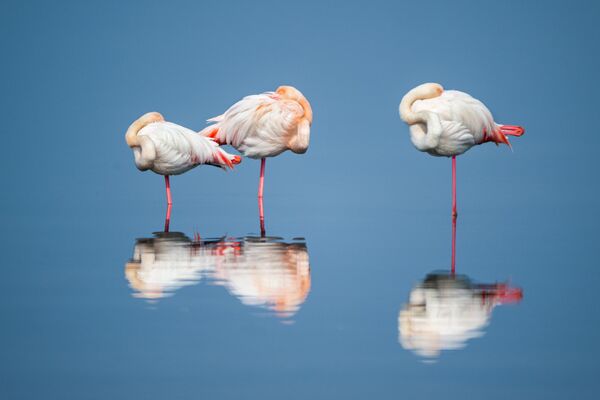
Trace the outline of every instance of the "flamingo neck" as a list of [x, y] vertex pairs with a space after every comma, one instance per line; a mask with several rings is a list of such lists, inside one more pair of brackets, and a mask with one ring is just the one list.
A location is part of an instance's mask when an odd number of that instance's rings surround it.
[[160, 113], [156, 112], [150, 112], [145, 114], [132, 123], [129, 127], [126, 133], [125, 137], [127, 145], [132, 148], [140, 146], [140, 142], [137, 135], [139, 131], [145, 126], [151, 123], [155, 122], [164, 121], [163, 117]]
[[299, 99], [299, 103], [302, 107], [305, 113], [304, 117], [308, 120], [310, 124], [312, 124], [313, 116], [312, 109], [307, 99], [303, 98]]
[[419, 123], [426, 123], [426, 117], [420, 113], [416, 113], [412, 111], [412, 106], [415, 101], [433, 98], [440, 96], [443, 92], [443, 89], [441, 85], [434, 83], [426, 83], [416, 87], [411, 90], [403, 97], [399, 106], [399, 111], [401, 119], [405, 121], [407, 124], [412, 125]]

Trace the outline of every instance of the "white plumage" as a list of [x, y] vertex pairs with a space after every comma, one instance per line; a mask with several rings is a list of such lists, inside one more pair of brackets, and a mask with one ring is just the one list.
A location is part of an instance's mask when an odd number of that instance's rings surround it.
[[307, 100], [297, 89], [287, 86], [282, 86], [275, 92], [267, 92], [262, 94], [246, 96], [228, 109], [224, 114], [207, 120], [216, 123], [204, 129], [201, 134], [215, 138], [219, 143], [231, 145], [247, 157], [257, 159], [276, 156], [289, 149], [296, 153], [303, 153], [308, 149], [310, 134], [310, 125], [312, 121], [312, 111]]
[[408, 92], [401, 101], [399, 109], [401, 118], [410, 126], [411, 140], [417, 149], [435, 156], [454, 156], [462, 154], [475, 145], [490, 142], [509, 144], [506, 135], [520, 136], [524, 130], [520, 127], [499, 124], [495, 123], [491, 112], [483, 103], [466, 93], [454, 90], [448, 90], [444, 91], [440, 84], [426, 83], [415, 88]]
[[239, 162], [239, 157], [227, 153], [219, 147], [216, 142], [180, 125], [164, 121], [161, 115], [157, 113], [147, 113], [132, 124], [126, 135], [127, 142], [133, 150], [136, 167], [141, 170], [149, 170], [162, 175], [176, 175], [181, 174], [201, 164], [209, 164], [218, 166], [223, 168], [230, 167], [235, 163]]

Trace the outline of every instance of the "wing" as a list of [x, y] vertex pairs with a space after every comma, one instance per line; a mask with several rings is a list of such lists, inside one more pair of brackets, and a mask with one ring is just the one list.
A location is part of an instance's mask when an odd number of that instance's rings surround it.
[[159, 168], [171, 173], [177, 173], [181, 168], [183, 171], [200, 164], [217, 164], [221, 166], [231, 166], [231, 160], [235, 157], [226, 153], [211, 139], [204, 137], [189, 129], [179, 125], [169, 122], [157, 122], [148, 125], [139, 131], [138, 135], [150, 138], [154, 144], [156, 149], [156, 159], [155, 163]]
[[[469, 131], [474, 136], [482, 136], [484, 130], [491, 132], [495, 130], [495, 126], [492, 115], [488, 108], [481, 102], [466, 93], [453, 90], [448, 90], [443, 92], [441, 96], [430, 99], [417, 101], [413, 106], [413, 111], [429, 111], [437, 113], [442, 121], [450, 122], [458, 124]], [[456, 126], [452, 125], [457, 130]]]
[[248, 96], [236, 103], [221, 116], [213, 118], [212, 121], [217, 122], [218, 132], [217, 136], [220, 142], [229, 144], [241, 151], [247, 156], [256, 158], [264, 156], [276, 155], [287, 149], [290, 135], [295, 134], [299, 118], [305, 113], [300, 104], [293, 100], [281, 99], [276, 94], [268, 92], [258, 95]]
[[444, 133], [440, 138], [439, 143], [434, 152], [442, 156], [449, 156], [462, 154], [475, 144], [475, 138], [471, 130], [467, 127], [459, 122], [442, 120], [441, 123], [442, 129]]

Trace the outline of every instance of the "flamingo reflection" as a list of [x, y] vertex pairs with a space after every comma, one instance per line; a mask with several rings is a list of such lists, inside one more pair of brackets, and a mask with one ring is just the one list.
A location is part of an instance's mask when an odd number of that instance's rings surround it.
[[147, 299], [158, 299], [167, 297], [183, 286], [195, 285], [203, 279], [208, 283], [223, 286], [245, 305], [261, 307], [273, 312], [278, 316], [286, 318], [293, 316], [307, 298], [311, 284], [309, 258], [306, 243], [302, 240], [284, 241], [280, 238], [268, 237], [222, 238], [202, 241], [197, 235], [193, 240], [179, 232], [160, 232], [149, 238], [138, 239], [135, 244], [132, 260], [125, 265], [125, 275], [136, 297]]
[[456, 260], [457, 226], [456, 215], [452, 215], [451, 266], [450, 272], [433, 272], [411, 290], [408, 303], [404, 305], [398, 316], [399, 341], [402, 347], [430, 360], [435, 360], [443, 350], [452, 350], [464, 348], [468, 340], [483, 336], [485, 327], [489, 324], [494, 307], [503, 304], [520, 302], [523, 296], [521, 288], [511, 286], [505, 283], [483, 284], [474, 283], [467, 275], [456, 275]]
[[522, 298], [522, 290], [504, 283], [486, 284], [479, 284], [472, 282], [470, 278], [464, 275], [456, 275], [452, 273], [438, 272], [430, 274], [420, 283], [413, 288], [410, 294], [408, 303], [404, 305], [398, 316], [399, 342], [406, 349], [411, 350], [420, 356], [431, 359], [437, 358], [442, 350], [452, 350], [464, 348], [468, 340], [479, 337], [484, 336], [484, 329], [489, 323], [493, 308], [502, 304], [519, 302]]
[[181, 232], [156, 232], [153, 237], [137, 239], [134, 247], [132, 259], [125, 266], [125, 276], [134, 292], [134, 297], [149, 299], [157, 299], [168, 297], [181, 287], [197, 284], [202, 278], [204, 274], [212, 269], [217, 257], [215, 251], [223, 240], [217, 240], [204, 243], [191, 239]]
[[234, 257], [226, 257], [217, 266], [212, 277], [219, 284], [225, 286], [231, 294], [239, 298], [242, 303], [251, 306], [260, 306], [275, 312], [279, 317], [289, 317], [295, 314], [306, 299], [311, 286], [309, 258], [306, 244], [301, 242], [285, 243], [276, 238], [262, 237], [246, 237], [241, 242], [242, 251]]

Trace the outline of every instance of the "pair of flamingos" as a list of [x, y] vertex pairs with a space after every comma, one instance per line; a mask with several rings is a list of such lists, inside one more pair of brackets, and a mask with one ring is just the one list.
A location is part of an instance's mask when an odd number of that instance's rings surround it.
[[[168, 208], [165, 230], [167, 230], [170, 216], [171, 196], [169, 176], [183, 173], [201, 164], [213, 165], [225, 169], [241, 162], [241, 157], [229, 154], [220, 148], [221, 145], [230, 145], [247, 157], [261, 160], [261, 167], [258, 194], [261, 234], [265, 235], [263, 201], [265, 158], [276, 156], [287, 150], [300, 154], [305, 153], [309, 145], [310, 131], [313, 116], [311, 107], [305, 96], [296, 87], [282, 86], [275, 91], [245, 97], [226, 110], [224, 114], [208, 120], [213, 124], [198, 133], [187, 128], [165, 121], [161, 114], [154, 112], [143, 115], [130, 126], [126, 134], [126, 143], [133, 149], [136, 167], [143, 171], [148, 169], [165, 176], [166, 192]], [[425, 83], [410, 90], [403, 98], [399, 106], [400, 118], [410, 126], [411, 140], [417, 149], [435, 156], [452, 157], [452, 213], [454, 221], [457, 215], [456, 204], [456, 157], [476, 145], [490, 142], [509, 145], [508, 136], [520, 136], [525, 132], [522, 127], [495, 123], [490, 110], [480, 101], [463, 92], [443, 89], [441, 85], [434, 83]]]

